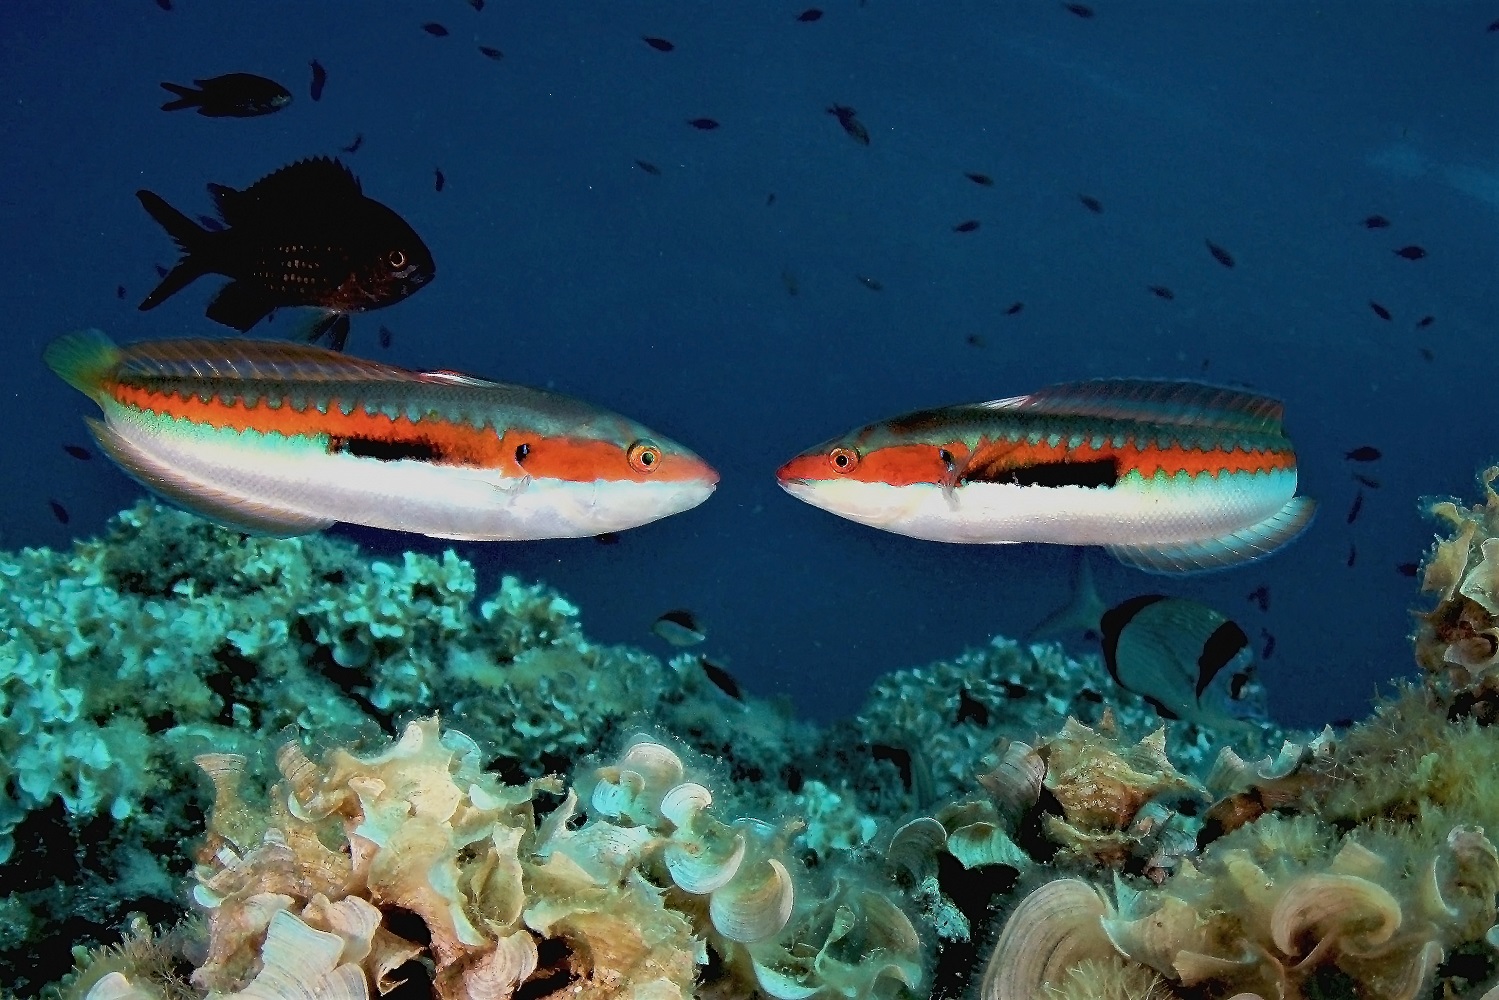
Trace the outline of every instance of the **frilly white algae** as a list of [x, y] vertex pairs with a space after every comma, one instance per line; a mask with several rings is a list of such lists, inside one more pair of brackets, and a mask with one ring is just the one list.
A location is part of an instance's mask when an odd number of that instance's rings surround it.
[[[1438, 606], [1417, 618], [1416, 655], [1428, 676], [1378, 704], [1369, 720], [1337, 733], [1230, 732], [1159, 719], [1146, 703], [1114, 686], [1099, 661], [1005, 640], [878, 680], [858, 717], [821, 730], [754, 696], [727, 700], [687, 654], [669, 661], [587, 640], [574, 605], [548, 588], [507, 578], [485, 599], [471, 566], [452, 552], [375, 561], [332, 539], [254, 540], [145, 503], [119, 516], [104, 539], [0, 555], [0, 847], [8, 853], [0, 905], [0, 980], [13, 994], [69, 1000], [448, 998], [820, 998], [979, 997], [983, 1000], [1417, 1000], [1475, 996], [1499, 983], [1499, 729], [1499, 505], [1488, 473], [1482, 505], [1430, 504], [1447, 531], [1428, 557], [1423, 584]], [[58, 943], [73, 944], [74, 972], [57, 966]]]

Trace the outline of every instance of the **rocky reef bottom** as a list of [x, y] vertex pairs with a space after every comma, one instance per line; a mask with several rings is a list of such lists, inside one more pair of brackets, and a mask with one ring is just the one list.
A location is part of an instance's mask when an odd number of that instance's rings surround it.
[[254, 540], [146, 502], [116, 517], [106, 534], [63, 551], [0, 552], [0, 984], [8, 996], [129, 1000], [197, 998], [804, 998], [980, 997], [984, 1000], [1326, 1000], [1498, 996], [1499, 752], [1499, 469], [1487, 472], [1483, 504], [1431, 503], [1446, 532], [1426, 559], [1415, 647], [1422, 681], [1398, 687], [1363, 722], [1314, 735], [1169, 722], [1113, 682], [1099, 660], [1004, 640], [877, 681], [857, 718], [823, 728], [796, 719], [785, 705], [726, 688], [696, 654], [668, 660], [587, 640], [574, 605], [547, 587], [507, 578], [481, 600], [473, 567], [451, 552], [374, 561], [339, 539]]

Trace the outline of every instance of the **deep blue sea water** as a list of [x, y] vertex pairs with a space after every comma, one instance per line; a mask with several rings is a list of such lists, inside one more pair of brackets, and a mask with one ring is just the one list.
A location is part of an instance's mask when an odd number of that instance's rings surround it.
[[[57, 0], [9, 7], [0, 21], [0, 215], [6, 315], [0, 350], [0, 546], [67, 545], [131, 502], [138, 488], [106, 463], [67, 457], [92, 407], [40, 364], [42, 345], [66, 329], [98, 325], [120, 341], [227, 332], [202, 317], [219, 279], [203, 279], [149, 315], [134, 308], [176, 253], [132, 194], [147, 186], [190, 214], [210, 211], [205, 182], [242, 187], [285, 163], [365, 140], [348, 161], [371, 195], [402, 212], [435, 251], [438, 279], [402, 305], [355, 320], [351, 350], [417, 368], [450, 368], [561, 390], [626, 413], [701, 452], [724, 479], [707, 505], [601, 545], [588, 541], [456, 546], [482, 566], [484, 592], [505, 572], [548, 581], [577, 601], [595, 638], [663, 647], [647, 630], [661, 610], [686, 605], [708, 623], [708, 645], [754, 692], [789, 695], [804, 714], [825, 719], [852, 713], [873, 677], [955, 653], [996, 633], [1021, 635], [1065, 598], [1073, 554], [1057, 547], [956, 547], [898, 538], [846, 523], [783, 495], [772, 472], [788, 456], [847, 427], [918, 408], [1020, 394], [1051, 382], [1107, 375], [1185, 376], [1244, 382], [1283, 398], [1306, 492], [1325, 504], [1318, 524], [1290, 550], [1250, 569], [1171, 581], [1095, 560], [1108, 599], [1151, 590], [1196, 597], [1277, 638], [1263, 672], [1275, 716], [1299, 726], [1362, 713], [1380, 682], [1411, 669], [1406, 637], [1417, 588], [1395, 566], [1418, 558], [1434, 531], [1415, 510], [1421, 494], [1474, 495], [1473, 472], [1499, 457], [1499, 36], [1495, 4], [1097, 2], [1086, 20], [1057, 4], [825, 0], [816, 24], [794, 19], [807, 3], [465, 3], [237, 3]], [[297, 94], [285, 112], [243, 122], [161, 112], [159, 84], [234, 71], [267, 74]], [[346, 532], [377, 551], [443, 548], [424, 539], [358, 530]], [[851, 104], [873, 136], [868, 149], [850, 140], [824, 108]], [[1378, 478], [1355, 524], [1344, 517], [1357, 490], [1351, 470]], [[323, 100], [308, 99], [311, 59], [329, 71]], [[1369, 443], [1385, 457], [1354, 470], [1343, 453]], [[256, 334], [290, 335], [297, 319], [286, 312]], [[1264, 583], [1273, 599], [1263, 614], [1244, 596]], [[1210, 238], [1238, 262], [1225, 270], [1204, 249]], [[1414, 263], [1391, 252], [1413, 242], [1430, 253]], [[657, 53], [640, 36], [666, 36], [677, 49]], [[397, 333], [390, 351], [375, 343], [380, 323]], [[1374, 232], [1359, 223], [1374, 212], [1394, 223]], [[710, 133], [684, 123], [702, 115], [722, 122]]]

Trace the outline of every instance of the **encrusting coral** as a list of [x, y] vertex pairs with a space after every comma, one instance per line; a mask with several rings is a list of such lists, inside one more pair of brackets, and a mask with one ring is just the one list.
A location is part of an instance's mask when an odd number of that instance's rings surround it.
[[[535, 800], [563, 792], [556, 777], [507, 786], [481, 769], [478, 747], [465, 736], [428, 719], [410, 723], [393, 747], [366, 757], [335, 748], [319, 766], [293, 741], [282, 746], [269, 810], [254, 809], [241, 799], [242, 759], [214, 753], [198, 760], [214, 784], [216, 801], [196, 877], [195, 901], [207, 916], [208, 942], [191, 984], [215, 997], [255, 1000], [292, 996], [337, 1000], [371, 997], [417, 975], [429, 980], [432, 995], [449, 1000], [501, 1000], [525, 988], [527, 997], [609, 997], [670, 1000], [689, 998], [713, 949], [722, 978], [785, 1000], [819, 997], [878, 998], [917, 988], [922, 973], [920, 939], [899, 906], [853, 871], [819, 886], [785, 856], [790, 831], [745, 818], [727, 824], [712, 813], [712, 792], [694, 779], [675, 750], [643, 737], [631, 743], [616, 762], [584, 775], [538, 823]], [[168, 997], [149, 970], [123, 969], [97, 979], [84, 1000]]]

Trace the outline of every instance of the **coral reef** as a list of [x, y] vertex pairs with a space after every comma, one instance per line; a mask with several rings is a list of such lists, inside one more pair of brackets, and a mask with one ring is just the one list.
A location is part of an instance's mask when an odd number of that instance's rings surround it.
[[162, 1000], [404, 997], [871, 998], [975, 996], [988, 1000], [1418, 1000], [1499, 995], [1499, 610], [1499, 468], [1484, 474], [1482, 505], [1427, 504], [1447, 530], [1427, 558], [1422, 585], [1437, 607], [1418, 616], [1414, 643], [1424, 682], [1397, 687], [1362, 723], [1316, 735], [1162, 722], [1145, 702], [1113, 686], [1099, 660], [1004, 640], [879, 680], [858, 718], [822, 729], [795, 720], [786, 706], [719, 691], [694, 655], [669, 661], [588, 641], [575, 606], [545, 587], [507, 578], [482, 601], [473, 568], [453, 552], [371, 560], [337, 539], [253, 540], [145, 503], [119, 516], [104, 539], [79, 542], [70, 553], [0, 552], [0, 831], [16, 878], [0, 899], [0, 984], [30, 996], [64, 971], [42, 963], [47, 940], [75, 940], [77, 970], [44, 991], [59, 1000]]

